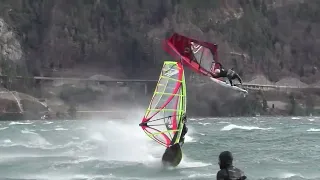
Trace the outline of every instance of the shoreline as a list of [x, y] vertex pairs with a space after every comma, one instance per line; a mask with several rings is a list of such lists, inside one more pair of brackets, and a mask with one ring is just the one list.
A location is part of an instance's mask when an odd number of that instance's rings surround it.
[[[116, 119], [124, 119], [124, 116], [128, 116], [126, 111], [120, 109], [133, 109], [133, 107], [139, 107], [143, 112], [147, 107], [155, 84], [151, 83], [147, 85], [149, 90], [147, 94], [145, 92], [146, 85], [139, 86], [135, 83], [129, 84], [107, 84], [99, 82], [99, 80], [92, 80], [96, 82], [62, 81], [46, 81], [38, 82], [40, 85], [32, 89], [26, 87], [24, 91], [20, 91], [22, 80], [16, 80], [12, 82], [14, 88], [10, 90], [3, 88], [3, 91], [0, 104], [4, 104], [0, 108], [0, 121], [11, 120], [42, 119], [46, 115], [50, 116], [54, 119], [59, 120], [72, 119], [72, 115], [77, 119], [91, 119], [100, 115], [109, 116]], [[240, 117], [277, 116], [309, 116], [307, 114], [320, 115], [320, 95], [315, 92], [306, 92], [301, 90], [281, 91], [277, 90], [271, 91], [251, 90], [248, 96], [242, 97], [236, 95], [233, 91], [215, 84], [210, 81], [204, 84], [200, 81], [208, 79], [198, 76], [199, 80], [189, 84], [188, 89], [188, 114], [197, 117]], [[261, 83], [270, 84], [264, 76], [260, 75], [255, 75], [251, 81], [245, 81], [248, 83]], [[286, 80], [292, 84], [294, 78], [284, 78], [278, 82], [285, 82]], [[99, 79], [114, 79], [108, 76], [99, 75]], [[19, 105], [16, 107], [11, 107], [15, 101]], [[94, 79], [97, 75], [92, 75], [87, 79]], [[308, 106], [308, 95], [310, 101]], [[18, 116], [13, 117], [14, 113]], [[18, 113], [17, 107], [20, 109]], [[211, 92], [214, 88], [214, 93]], [[4, 113], [6, 111], [11, 113]]]
[[[118, 119], [125, 119], [130, 115], [130, 111], [134, 112], [134, 106], [121, 108], [126, 110], [117, 109], [113, 110], [103, 110], [99, 109], [95, 110], [92, 109], [88, 110], [84, 109], [78, 110], [75, 108], [70, 107], [63, 112], [61, 111], [54, 111], [48, 106], [49, 111], [34, 112], [36, 111], [30, 112], [26, 111], [22, 112], [0, 112], [0, 121], [21, 121], [30, 119], [47, 120], [81, 120], [102, 119], [104, 118], [117, 120]], [[200, 115], [199, 111], [195, 113], [196, 109], [190, 110], [189, 117], [202, 118], [223, 118], [252, 117], [313, 117], [320, 116], [320, 111], [319, 106], [315, 106], [310, 114], [306, 114], [307, 110], [306, 107], [301, 106], [301, 104], [297, 103], [297, 110], [296, 114], [289, 115], [288, 108], [290, 108], [290, 102], [281, 101], [283, 108], [276, 108], [279, 106], [275, 105], [275, 108], [271, 108], [272, 104], [271, 102], [275, 102], [274, 100], [270, 101], [269, 99], [266, 103], [268, 107], [264, 110], [260, 110], [260, 114], [258, 111], [252, 110], [252, 112], [248, 114], [228, 114], [224, 115], [220, 114], [212, 114], [202, 113], [205, 115]], [[144, 114], [145, 110], [141, 104], [141, 114]], [[233, 113], [233, 109], [230, 109], [229, 113]], [[262, 104], [260, 108], [263, 108], [263, 102]], [[262, 101], [258, 99], [257, 102]], [[213, 111], [217, 109], [213, 109]]]
[[[320, 118], [320, 115], [316, 116], [268, 116], [269, 115], [263, 116], [243, 116], [227, 117], [223, 116], [217, 117], [210, 117], [196, 116], [192, 116], [188, 117], [189, 121], [200, 121], [204, 119], [213, 119], [211, 120], [218, 119], [231, 119], [235, 120], [238, 118], [275, 118], [273, 117], [282, 118], [289, 118], [291, 117], [292, 120], [299, 120], [299, 118], [304, 118], [308, 117], [312, 119], [313, 118]], [[31, 121], [35, 122], [36, 121], [76, 121], [105, 121], [124, 120], [129, 120], [125, 118], [113, 119], [107, 119], [95, 118], [93, 119], [41, 119], [35, 120], [37, 119], [32, 119], [10, 120], [0, 120], [0, 122], [22, 122], [27, 121], [25, 122]], [[199, 119], [197, 120], [192, 120], [194, 119]], [[142, 120], [142, 117], [141, 118]]]

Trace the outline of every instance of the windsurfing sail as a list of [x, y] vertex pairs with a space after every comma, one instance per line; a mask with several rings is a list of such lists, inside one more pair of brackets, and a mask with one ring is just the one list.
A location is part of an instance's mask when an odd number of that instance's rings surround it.
[[177, 33], [174, 33], [171, 37], [165, 40], [164, 45], [164, 50], [167, 52], [177, 60], [181, 60], [182, 64], [187, 66], [197, 73], [207, 76], [209, 76], [212, 81], [226, 87], [242, 92], [247, 93], [247, 91], [241, 88], [235, 86], [231, 86], [225, 78], [213, 78], [212, 75], [215, 69], [220, 69], [221, 65], [218, 61], [218, 52], [217, 54], [218, 45], [212, 43], [201, 41], [184, 36]]
[[218, 58], [217, 49], [218, 48], [217, 44], [210, 43], [197, 40], [186, 37], [181, 35], [175, 32], [170, 38], [165, 40], [164, 46], [164, 50], [176, 59], [181, 60], [183, 64], [188, 66], [196, 72], [202, 74], [206, 76], [210, 76], [214, 69], [219, 68], [220, 65], [216, 63]]
[[154, 140], [163, 146], [168, 147], [179, 142], [183, 126], [181, 119], [182, 115], [186, 113], [186, 90], [185, 77], [183, 67], [180, 62], [170, 61], [165, 61], [163, 65], [159, 79], [150, 103], [148, 108], [143, 118], [141, 123], [139, 124], [147, 135]]

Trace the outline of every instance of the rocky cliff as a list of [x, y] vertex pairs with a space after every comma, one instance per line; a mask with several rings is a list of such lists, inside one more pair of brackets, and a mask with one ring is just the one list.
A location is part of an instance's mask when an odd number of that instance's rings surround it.
[[185, 35], [219, 44], [220, 59], [226, 66], [233, 67], [247, 80], [251, 80], [254, 74], [264, 74], [270, 81], [277, 81], [282, 78], [290, 76], [298, 78], [307, 83], [314, 83], [320, 76], [319, 46], [320, 30], [319, 22], [320, 16], [320, 2], [315, 0], [240, 0], [236, 1], [214, 0], [160, 0], [156, 1], [142, 0], [67, 0], [36, 0], [13, 1], [6, 0], [0, 2], [0, 19], [1, 68], [2, 74], [19, 74], [28, 73], [32, 75], [40, 75], [45, 73], [45, 69], [50, 68], [71, 69], [74, 76], [84, 75], [81, 68], [92, 69], [92, 73], [87, 72], [87, 77], [97, 74], [103, 74], [110, 77], [119, 78], [156, 78], [164, 58], [169, 58], [160, 47], [163, 39], [175, 31]]
[[[65, 68], [75, 68], [82, 64], [102, 67], [112, 76], [134, 76], [157, 75], [151, 70], [158, 67], [166, 56], [159, 43], [171, 32], [176, 31], [197, 38], [218, 43], [221, 59], [225, 64], [236, 66], [245, 74], [265, 73], [272, 80], [276, 80], [288, 75], [296, 74], [305, 77], [320, 75], [315, 72], [319, 65], [317, 46], [318, 32], [319, 28], [317, 24], [318, 19], [319, 2], [315, 0], [306, 1], [298, 0], [285, 0], [273, 1], [249, 0], [229, 1], [219, 0], [215, 1], [205, 0], [196, 1], [188, 0], [166, 0], [151, 2], [147, 0], [133, 0], [103, 1], [97, 0], [89, 1], [81, 0], [61, 1], [39, 0], [37, 1], [28, 0], [24, 1], [4, 1], [0, 3], [1, 8], [2, 24], [8, 24], [10, 28], [2, 28], [1, 36], [5, 43], [10, 39], [12, 45], [3, 45], [2, 54], [11, 54], [11, 59], [20, 59], [22, 56], [19, 42], [21, 43], [29, 71], [39, 71], [43, 68], [53, 66]], [[245, 60], [229, 53], [234, 51], [247, 55]], [[14, 33], [19, 41], [12, 40]]]

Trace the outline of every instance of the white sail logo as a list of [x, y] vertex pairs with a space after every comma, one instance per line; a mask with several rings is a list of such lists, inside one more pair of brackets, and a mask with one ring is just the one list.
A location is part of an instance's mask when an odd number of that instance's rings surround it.
[[168, 128], [171, 129], [173, 128], [172, 120], [170, 116], [169, 118], [165, 119], [165, 123]]
[[171, 69], [164, 73], [165, 76], [170, 77], [179, 73], [180, 72], [176, 69]]
[[191, 49], [195, 55], [201, 48], [203, 47], [193, 42], [191, 42]]

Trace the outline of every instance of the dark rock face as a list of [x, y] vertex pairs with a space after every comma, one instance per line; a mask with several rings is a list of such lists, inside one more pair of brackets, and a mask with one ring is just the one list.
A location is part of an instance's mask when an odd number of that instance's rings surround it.
[[[1, 74], [19, 74], [25, 70], [30, 74], [38, 76], [46, 73], [45, 69], [72, 69], [72, 72], [59, 73], [60, 76], [67, 76], [72, 74], [76, 76], [83, 75], [90, 68], [94, 73], [116, 78], [132, 78], [157, 79], [164, 59], [171, 59], [162, 49], [161, 44], [163, 39], [175, 31], [191, 37], [212, 42], [219, 44], [219, 54], [221, 62], [227, 67], [233, 67], [246, 80], [257, 74], [265, 74], [272, 82], [288, 76], [300, 78], [304, 83], [314, 83], [320, 76], [319, 72], [320, 64], [319, 58], [320, 52], [317, 47], [319, 46], [320, 26], [318, 26], [320, 5], [319, 1], [313, 0], [304, 1], [300, 0], [275, 1], [253, 0], [228, 1], [222, 0], [160, 0], [156, 1], [144, 0], [123, 0], [119, 1], [111, 0], [67, 0], [38, 0], [10, 1], [0, 1], [0, 16], [6, 26], [0, 31], [1, 49]], [[214, 103], [210, 102], [202, 105], [208, 109], [208, 114], [227, 114], [228, 108], [222, 107], [221, 103]], [[248, 102], [250, 104], [257, 98], [255, 94], [251, 99], [242, 100], [238, 103]], [[10, 68], [9, 61], [17, 64], [22, 60], [18, 67], [14, 69]], [[198, 95], [194, 95], [195, 100], [202, 98]], [[15, 39], [10, 34], [2, 32], [13, 32]], [[243, 114], [242, 109], [235, 114]]]
[[[320, 65], [318, 58], [319, 53], [317, 40], [319, 29], [317, 22], [319, 18], [317, 13], [320, 8], [320, 2], [313, 0], [303, 2], [299, 0], [279, 1], [244, 0], [228, 2], [221, 0], [214, 1], [204, 0], [195, 2], [190, 0], [164, 0], [152, 2], [145, 0], [102, 1], [98, 0], [89, 1], [77, 0], [66, 1], [58, 0], [54, 1], [44, 0], [35, 1], [28, 0], [20, 2], [8, 1], [0, 2], [2, 17], [16, 32], [22, 45], [30, 72], [34, 69], [49, 68], [75, 68], [80, 65], [96, 66], [105, 70], [114, 76], [122, 74], [129, 76], [157, 76], [153, 69], [158, 69], [166, 56], [161, 47], [161, 40], [174, 31], [200, 39], [220, 43], [220, 60], [229, 66], [233, 66], [244, 74], [264, 73], [274, 80], [294, 72], [304, 77], [311, 77], [320, 75], [311, 70]], [[230, 54], [233, 50], [241, 53], [236, 53]]]

